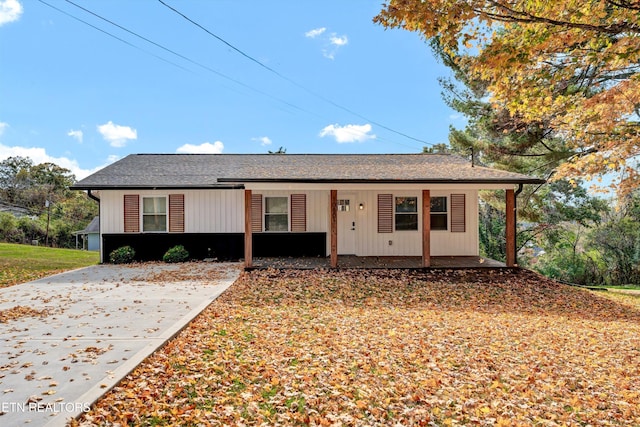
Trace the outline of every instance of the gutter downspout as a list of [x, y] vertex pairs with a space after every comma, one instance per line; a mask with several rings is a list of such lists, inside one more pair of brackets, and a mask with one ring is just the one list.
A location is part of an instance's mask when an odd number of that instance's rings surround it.
[[90, 188], [87, 192], [88, 197], [94, 200], [100, 205], [100, 199], [91, 193], [91, 192]]
[[[514, 236], [516, 240], [516, 247], [517, 245], [517, 198], [519, 194], [523, 191], [523, 185], [524, 184], [520, 183], [518, 184], [518, 188], [514, 193], [514, 228], [515, 228], [514, 232]], [[516, 265], [520, 265], [518, 263], [517, 254], [517, 250], [516, 250], [514, 255], [515, 257], [515, 261]]]

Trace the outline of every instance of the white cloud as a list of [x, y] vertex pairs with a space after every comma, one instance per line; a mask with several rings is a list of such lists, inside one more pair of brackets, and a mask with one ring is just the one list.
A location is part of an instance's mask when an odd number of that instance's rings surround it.
[[332, 33], [328, 38], [328, 42], [326, 47], [322, 51], [324, 57], [333, 60], [339, 48], [348, 44], [348, 39], [346, 35], [341, 36], [337, 36], [336, 33]]
[[137, 140], [137, 130], [127, 126], [123, 126], [115, 124], [111, 121], [110, 121], [105, 124], [96, 126], [99, 132], [100, 132], [105, 140], [109, 142], [112, 147], [123, 147], [127, 144], [128, 140]]
[[348, 39], [346, 35], [341, 36], [339, 37], [334, 33], [330, 36], [330, 40], [329, 38], [331, 44], [337, 46], [343, 46], [347, 44], [348, 44]]
[[213, 143], [206, 142], [199, 145], [185, 144], [180, 147], [176, 150], [177, 153], [186, 154], [218, 154], [223, 152], [224, 146], [221, 141], [217, 141]]
[[265, 136], [261, 137], [255, 138], [252, 138], [252, 141], [256, 141], [260, 142], [262, 146], [266, 146], [272, 144], [272, 140], [269, 138]]
[[66, 134], [69, 136], [75, 139], [80, 143], [84, 142], [83, 141], [83, 131], [81, 130], [71, 130]]
[[92, 169], [82, 169], [76, 160], [63, 157], [54, 157], [47, 154], [45, 148], [33, 147], [27, 147], [15, 146], [11, 147], [0, 144], [0, 161], [4, 160], [8, 158], [17, 156], [30, 158], [34, 164], [39, 164], [49, 162], [70, 170], [75, 175], [76, 179], [80, 180], [102, 168], [107, 165], [102, 165]]
[[337, 33], [333, 32], [329, 34], [326, 34], [326, 27], [322, 27], [313, 29], [305, 33], [305, 37], [313, 39], [318, 39], [323, 44], [322, 53], [324, 57], [333, 60], [339, 48], [348, 44], [348, 37], [345, 35], [338, 36]]
[[3, 135], [5, 130], [9, 127], [9, 124], [5, 122], [0, 122], [0, 136], [2, 136]]
[[13, 22], [18, 20], [20, 16], [23, 12], [23, 8], [19, 1], [15, 0], [6, 0], [2, 1], [0, 0], [0, 26], [1, 26], [7, 23]]
[[376, 138], [376, 135], [370, 133], [372, 129], [371, 124], [357, 125], [350, 124], [342, 126], [332, 124], [327, 126], [320, 132], [319, 136], [322, 137], [329, 136], [334, 137], [337, 142], [340, 143], [365, 142], [364, 141]]
[[326, 30], [326, 28], [325, 27], [321, 27], [319, 28], [313, 29], [305, 33], [305, 37], [310, 38], [315, 38], [319, 36], [325, 32]]

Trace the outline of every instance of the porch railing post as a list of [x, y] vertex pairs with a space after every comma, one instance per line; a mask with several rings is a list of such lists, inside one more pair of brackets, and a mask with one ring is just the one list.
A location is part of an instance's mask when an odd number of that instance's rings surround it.
[[330, 190], [330, 252], [330, 262], [332, 268], [336, 268], [338, 264], [337, 243], [337, 190]]
[[245, 190], [244, 195], [244, 199], [245, 207], [244, 212], [245, 216], [244, 227], [244, 265], [246, 269], [252, 267], [252, 190]]
[[430, 222], [430, 190], [422, 190], [422, 225], [423, 223], [422, 232], [422, 267], [431, 267], [430, 244], [430, 231], [431, 227]]

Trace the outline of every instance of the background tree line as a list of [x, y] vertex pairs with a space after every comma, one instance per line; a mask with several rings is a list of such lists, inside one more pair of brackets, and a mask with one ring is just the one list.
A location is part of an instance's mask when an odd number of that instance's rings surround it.
[[0, 241], [15, 243], [30, 243], [36, 239], [42, 246], [46, 243], [54, 247], [75, 248], [76, 242], [74, 231], [82, 230], [98, 213], [98, 206], [96, 202], [88, 198], [85, 193], [70, 190], [69, 187], [76, 182], [75, 176], [68, 170], [52, 163], [34, 164], [31, 159], [17, 156], [6, 159], [0, 163], [0, 202], [7, 211], [0, 213]]

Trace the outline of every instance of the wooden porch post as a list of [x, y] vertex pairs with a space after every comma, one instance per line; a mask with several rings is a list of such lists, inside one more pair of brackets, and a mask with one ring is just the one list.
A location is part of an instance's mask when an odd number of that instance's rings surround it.
[[244, 244], [244, 265], [246, 269], [252, 267], [252, 220], [252, 190], [245, 190], [244, 196], [245, 208], [244, 212], [245, 216], [245, 220], [244, 223], [245, 227]]
[[430, 259], [430, 231], [431, 227], [430, 222], [430, 190], [422, 190], [422, 225], [423, 223], [422, 232], [422, 267], [430, 267], [431, 264]]
[[337, 190], [330, 190], [330, 252], [331, 250], [330, 259], [331, 267], [336, 268], [338, 264], [337, 243]]
[[505, 225], [506, 231], [505, 230], [506, 238], [506, 261], [507, 267], [516, 267], [516, 234], [515, 211], [516, 206], [515, 203], [515, 194], [513, 189], [505, 189], [506, 207], [506, 221]]

